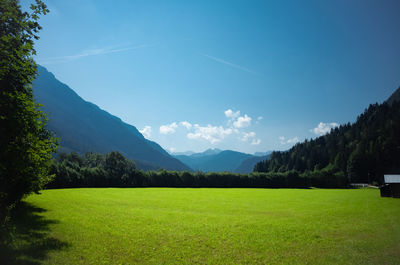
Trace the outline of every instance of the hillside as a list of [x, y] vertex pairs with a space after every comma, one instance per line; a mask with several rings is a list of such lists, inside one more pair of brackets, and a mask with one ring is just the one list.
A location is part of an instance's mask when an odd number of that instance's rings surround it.
[[244, 160], [254, 157], [252, 155], [234, 151], [228, 150], [222, 151], [218, 149], [209, 149], [204, 152], [200, 153], [196, 153], [188, 156], [186, 155], [179, 155], [173, 156], [194, 170], [199, 170], [205, 172], [217, 172], [228, 171], [235, 172], [236, 168], [238, 168]]
[[269, 159], [270, 155], [265, 155], [267, 156], [254, 156], [247, 159], [243, 161], [242, 162], [234, 171], [234, 172], [239, 173], [249, 173], [253, 172], [254, 168], [254, 166], [258, 163], [267, 159]]
[[128, 158], [134, 160], [139, 168], [146, 169], [152, 169], [163, 168], [173, 170], [190, 170], [190, 168], [171, 156], [156, 143], [145, 139], [141, 133], [133, 126], [125, 123], [120, 119], [99, 108], [97, 105], [84, 100], [70, 88], [66, 85], [57, 80], [53, 74], [47, 71], [44, 67], [38, 66], [39, 75], [33, 83], [33, 89], [35, 98], [39, 103], [44, 105], [43, 109], [49, 116], [49, 121], [48, 128], [56, 134], [60, 139], [61, 151], [66, 152], [74, 151], [79, 153], [92, 152], [106, 153], [112, 151], [118, 151]]
[[391, 106], [395, 101], [400, 101], [400, 86], [387, 100], [386, 102]]
[[326, 135], [297, 144], [286, 152], [273, 152], [269, 160], [258, 163], [255, 169], [260, 172], [283, 172], [293, 170], [309, 175], [317, 176], [321, 178], [331, 178], [334, 176], [343, 176], [347, 177], [348, 181], [355, 183], [363, 182], [374, 183], [382, 183], [384, 174], [393, 173], [400, 174], [400, 89], [397, 89], [387, 101], [381, 104], [374, 104], [369, 106], [357, 119], [353, 124], [346, 124], [334, 129]]

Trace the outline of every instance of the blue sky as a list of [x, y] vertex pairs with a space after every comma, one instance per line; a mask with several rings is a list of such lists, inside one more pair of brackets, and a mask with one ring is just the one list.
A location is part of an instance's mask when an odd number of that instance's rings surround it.
[[[369, 1], [365, 0], [307, 1], [153, 1], [47, 0], [47, 4], [51, 12], [41, 19], [42, 31], [36, 45], [37, 53], [36, 60], [83, 97], [141, 130], [146, 137], [157, 142], [168, 151], [201, 151], [210, 147], [248, 152], [289, 149], [296, 142], [323, 134], [338, 124], [352, 122], [371, 103], [384, 101], [400, 84], [400, 0]], [[22, 2], [25, 7], [28, 0]]]

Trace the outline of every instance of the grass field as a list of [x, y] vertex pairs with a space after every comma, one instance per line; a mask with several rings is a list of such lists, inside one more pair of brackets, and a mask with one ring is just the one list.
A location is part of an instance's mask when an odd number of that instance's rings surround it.
[[110, 189], [78, 189], [48, 190], [39, 195], [33, 195], [27, 198], [21, 208], [15, 214], [13, 222], [16, 227], [13, 243], [4, 248], [0, 253], [3, 263], [31, 264], [226, 264], [400, 264], [400, 199], [380, 198], [378, 189], [330, 190], [315, 189], [305, 190], [283, 189], [190, 189], [154, 188]]

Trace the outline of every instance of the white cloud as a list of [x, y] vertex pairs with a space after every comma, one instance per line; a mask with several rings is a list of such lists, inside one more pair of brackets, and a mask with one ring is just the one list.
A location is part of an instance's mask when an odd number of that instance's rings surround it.
[[176, 148], [172, 147], [168, 149], [170, 150], [169, 151], [172, 153], [176, 151]]
[[190, 128], [191, 130], [192, 124], [186, 121], [182, 121], [184, 122], [180, 122], [180, 125], [184, 127], [189, 130]]
[[151, 135], [152, 130], [151, 126], [146, 126], [141, 130], [138, 131], [146, 138], [149, 138]]
[[244, 116], [238, 117], [236, 121], [234, 123], [233, 121], [233, 126], [237, 128], [239, 128], [248, 127], [251, 123], [252, 118], [250, 117], [246, 114]]
[[231, 119], [235, 119], [240, 115], [240, 111], [237, 111], [235, 112], [230, 109], [229, 109], [224, 112], [226, 117]]
[[317, 135], [323, 135], [329, 133], [331, 130], [332, 129], [339, 126], [339, 124], [334, 122], [328, 123], [326, 123], [320, 122], [316, 128], [309, 130], [312, 132]]
[[210, 124], [204, 127], [200, 126], [196, 123], [194, 126], [194, 133], [188, 133], [187, 136], [190, 139], [204, 139], [208, 141], [212, 144], [213, 144], [220, 141], [226, 137], [228, 135], [232, 134], [233, 130], [230, 128], [225, 129], [221, 126], [211, 126]]
[[299, 141], [298, 137], [293, 137], [295, 138], [288, 139], [287, 142], [289, 144], [294, 144], [299, 142]]
[[279, 139], [281, 144], [295, 144], [299, 142], [299, 138], [297, 136], [293, 138], [287, 139], [286, 140], [284, 136], [280, 136]]
[[250, 138], [251, 138], [255, 137], [256, 133], [254, 132], [251, 132], [247, 133], [243, 133], [242, 137], [239, 139], [245, 142]]
[[[252, 131], [250, 132], [242, 132], [243, 128], [251, 126], [252, 118], [246, 114], [240, 117], [240, 110], [235, 111], [231, 109], [227, 109], [224, 113], [228, 120], [225, 126], [223, 125], [213, 125], [209, 124], [206, 126], [202, 126], [198, 124], [194, 124], [188, 121], [173, 122], [169, 124], [161, 125], [159, 128], [159, 133], [166, 135], [173, 134], [177, 132], [183, 132], [183, 127], [188, 131], [186, 135], [188, 139], [197, 140], [205, 140], [213, 144], [221, 141], [230, 135], [235, 134], [235, 138], [244, 142], [248, 142], [252, 145], [259, 145], [262, 141], [256, 138], [256, 133]], [[149, 133], [150, 137], [151, 128], [144, 127], [143, 134]], [[260, 115], [256, 120], [256, 122], [264, 118]]]
[[[233, 110], [229, 109], [224, 112], [226, 117], [229, 118], [228, 124], [231, 128], [232, 124], [234, 128], [242, 128], [247, 127], [251, 125], [252, 118], [250, 117], [246, 114], [244, 116], [240, 116], [240, 112], [239, 110], [235, 112]], [[259, 118], [258, 116], [258, 120], [262, 119], [261, 115]]]
[[175, 130], [178, 126], [176, 122], [173, 122], [173, 123], [165, 125], [160, 126], [159, 131], [162, 134], [168, 135], [166, 134], [171, 134], [175, 133]]
[[261, 116], [260, 116], [256, 118], [258, 119], [256, 120], [260, 121], [264, 118]]

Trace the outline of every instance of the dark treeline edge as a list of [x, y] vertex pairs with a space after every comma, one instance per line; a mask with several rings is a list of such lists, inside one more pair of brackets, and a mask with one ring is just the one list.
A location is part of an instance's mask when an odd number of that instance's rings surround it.
[[107, 154], [86, 153], [85, 155], [80, 155], [76, 153], [62, 153], [55, 159], [51, 168], [51, 173], [55, 175], [53, 181], [47, 185], [47, 188], [69, 188], [92, 187], [190, 187], [197, 188], [204, 187], [227, 188], [307, 188], [311, 187], [330, 188], [343, 188], [348, 187], [348, 182], [344, 175], [331, 172], [327, 170], [309, 174], [300, 174], [295, 170], [284, 172], [271, 172], [267, 173], [259, 172], [255, 172], [248, 174], [243, 174], [228, 172], [211, 172], [207, 173], [199, 172], [157, 170], [159, 171], [145, 171], [136, 169], [135, 163], [125, 157], [120, 153], [115, 151]]

